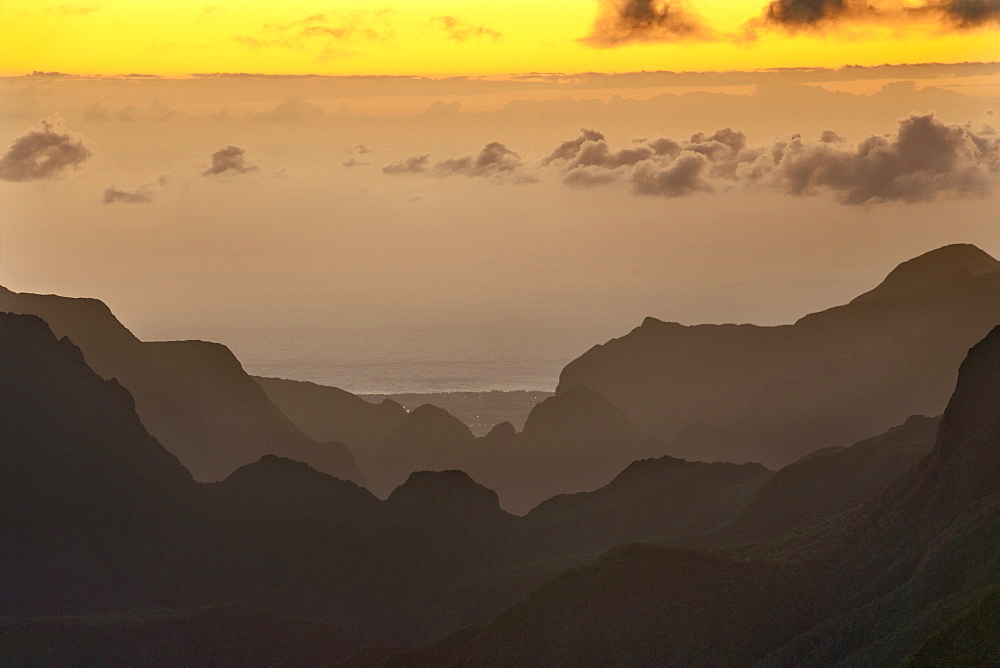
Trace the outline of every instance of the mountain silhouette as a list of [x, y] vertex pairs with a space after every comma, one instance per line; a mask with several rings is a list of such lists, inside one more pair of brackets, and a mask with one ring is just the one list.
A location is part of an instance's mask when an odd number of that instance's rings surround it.
[[377, 492], [393, 489], [404, 482], [411, 472], [424, 470], [469, 469], [469, 463], [475, 457], [476, 439], [468, 426], [442, 409], [429, 404], [424, 404], [404, 416], [392, 430], [376, 457], [376, 467], [371, 484]]
[[319, 469], [341, 478], [362, 481], [349, 449], [337, 442], [312, 442], [269, 400], [262, 389], [247, 375], [234, 355], [223, 345], [199, 341], [142, 342], [118, 321], [107, 306], [97, 300], [17, 293], [0, 288], [0, 310], [17, 313], [34, 314], [43, 318], [58, 336], [66, 336], [81, 348], [89, 366], [105, 378], [115, 378], [134, 396], [136, 409], [145, 427], [171, 452], [175, 454], [196, 479], [204, 481], [221, 480], [237, 468], [270, 453], [307, 462]]
[[931, 453], [874, 498], [820, 525], [714, 555], [643, 545], [615, 548], [595, 564], [563, 574], [479, 630], [467, 631], [410, 653], [387, 655], [387, 663], [448, 665], [519, 664], [713, 664], [762, 663], [780, 665], [882, 665], [899, 662], [916, 649], [922, 640], [974, 605], [987, 592], [1000, 585], [1000, 429], [1000, 325], [968, 352]]
[[66, 339], [57, 340], [41, 318], [1, 313], [0, 318], [0, 401], [5, 417], [0, 422], [0, 541], [5, 567], [0, 570], [3, 610], [10, 615], [57, 610], [79, 612], [138, 597], [136, 582], [143, 576], [134, 569], [157, 569], [160, 561], [154, 553], [146, 564], [137, 564], [127, 556], [134, 542], [153, 544], [170, 523], [170, 516], [182, 508], [196, 486], [187, 470], [148, 433], [135, 414], [132, 396], [114, 380], [104, 380], [85, 365], [81, 351]]
[[809, 454], [771, 475], [753, 494], [753, 498], [714, 538], [713, 543], [729, 545], [766, 539], [819, 523], [841, 512], [849, 510], [877, 494], [924, 457], [933, 447], [940, 420], [921, 416], [912, 416], [902, 425], [893, 428], [884, 434], [847, 447], [830, 447]]
[[314, 383], [273, 378], [254, 377], [255, 381], [263, 388], [268, 397], [303, 433], [316, 442], [339, 442], [345, 444], [354, 455], [365, 479], [370, 481], [380, 477], [376, 470], [376, 459], [392, 431], [407, 414], [401, 405], [389, 398], [376, 405], [344, 390]]
[[970, 277], [993, 273], [1000, 271], [1000, 262], [977, 247], [967, 244], [954, 244], [937, 249], [902, 263], [888, 274], [886, 278], [874, 289], [855, 298], [851, 303], [870, 301], [913, 294], [943, 284]]
[[902, 423], [910, 414], [937, 415], [943, 410], [955, 382], [955, 372], [969, 348], [1000, 320], [1000, 264], [972, 246], [945, 246], [901, 265], [877, 288], [849, 304], [806, 316], [792, 325], [765, 327], [750, 325], [682, 325], [649, 318], [630, 334], [595, 347], [568, 365], [560, 375], [559, 394], [579, 385], [590, 387], [626, 413], [645, 437], [667, 443], [667, 447], [643, 456], [671, 455], [693, 460], [759, 461], [771, 467], [781, 467], [812, 451], [829, 446], [844, 446]]
[[[997, 583], [1000, 547], [982, 539], [1000, 529], [997, 446], [1000, 439], [1000, 329], [970, 353], [931, 455], [883, 491], [842, 516], [817, 517], [791, 534], [709, 555], [657, 546], [618, 547], [598, 558], [610, 544], [636, 540], [695, 546], [747, 508], [776, 475], [757, 465], [686, 462], [667, 457], [635, 462], [594, 492], [555, 497], [521, 518], [502, 510], [496, 494], [462, 471], [417, 471], [383, 501], [365, 489], [273, 454], [239, 468], [221, 482], [199, 483], [144, 429], [127, 390], [90, 370], [80, 350], [36, 317], [0, 314], [0, 398], [3, 405], [0, 528], [5, 560], [0, 577], [0, 632], [21, 650], [48, 627], [60, 638], [51, 651], [108, 637], [107, 631], [84, 614], [166, 609], [204, 621], [205, 657], [259, 620], [263, 632], [304, 638], [306, 652], [319, 630], [303, 619], [329, 625], [332, 661], [371, 645], [368, 661], [426, 659], [434, 663], [646, 661], [732, 662], [777, 656], [790, 662], [858, 655], [864, 659], [901, 658]], [[582, 389], [541, 410], [529, 433], [542, 444], [567, 415], [577, 427], [573, 439], [589, 436], [580, 416], [621, 415], [595, 394]], [[865, 462], [907, 454], [928, 422], [917, 418], [865, 447]], [[117, 617], [123, 644], [179, 632], [173, 622], [136, 623]], [[429, 407], [414, 417], [409, 434], [438, 433], [451, 417]], [[611, 419], [601, 438], [634, 433], [626, 419]], [[383, 648], [437, 641], [434, 645], [402, 655]], [[850, 448], [835, 451], [850, 469], [858, 455]], [[229, 609], [222, 620], [185, 611]], [[494, 440], [510, 448], [511, 429], [503, 429]], [[888, 649], [882, 646], [889, 626], [900, 631]], [[470, 623], [484, 626], [449, 637]]]

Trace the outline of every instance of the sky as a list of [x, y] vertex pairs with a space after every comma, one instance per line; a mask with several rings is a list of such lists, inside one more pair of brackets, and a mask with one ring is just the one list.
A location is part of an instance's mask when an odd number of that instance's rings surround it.
[[673, 321], [781, 324], [846, 301], [875, 285], [895, 264], [947, 243], [973, 243], [1000, 258], [1000, 120], [1000, 4], [994, 0], [870, 3], [836, 0], [490, 3], [422, 2], [59, 2], [4, 0], [0, 14], [0, 283], [14, 290], [101, 298], [142, 339], [199, 338], [226, 342], [251, 372], [329, 383], [360, 392], [554, 388], [561, 367], [591, 346], [626, 333], [648, 315]]

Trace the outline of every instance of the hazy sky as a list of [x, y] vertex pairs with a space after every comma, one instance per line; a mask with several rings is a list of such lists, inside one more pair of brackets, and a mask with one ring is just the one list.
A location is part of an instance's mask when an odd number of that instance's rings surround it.
[[383, 8], [352, 2], [47, 3], [4, 1], [0, 12], [0, 197], [2, 201], [0, 283], [16, 290], [100, 297], [142, 338], [209, 338], [230, 344], [251, 372], [317, 380], [359, 391], [552, 388], [562, 365], [596, 343], [627, 332], [647, 315], [684, 322], [789, 322], [810, 311], [841, 303], [874, 285], [894, 264], [946, 243], [970, 242], [999, 257], [1000, 79], [997, 2], [871, 5], [838, 0], [760, 2], [483, 3], [399, 2]]

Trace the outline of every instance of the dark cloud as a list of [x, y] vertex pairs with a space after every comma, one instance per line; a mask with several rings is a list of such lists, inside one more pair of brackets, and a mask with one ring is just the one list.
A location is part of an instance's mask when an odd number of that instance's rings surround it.
[[768, 4], [763, 15], [766, 23], [780, 25], [793, 28], [812, 26], [828, 20], [838, 18], [856, 10], [857, 5], [848, 0], [774, 0]]
[[711, 187], [704, 177], [710, 161], [703, 155], [698, 153], [684, 152], [675, 159], [663, 165], [653, 162], [643, 162], [632, 172], [631, 181], [634, 192], [641, 195], [655, 195], [667, 197], [678, 197], [702, 191], [712, 191]]
[[382, 169], [383, 173], [389, 175], [419, 174], [427, 171], [430, 155], [412, 156], [401, 161], [395, 162], [385, 166]]
[[1000, 22], [1000, 0], [951, 0], [940, 6], [947, 19], [960, 28], [973, 28], [982, 26], [986, 24]]
[[519, 155], [501, 143], [495, 141], [486, 144], [477, 154], [442, 160], [430, 167], [429, 155], [413, 156], [404, 160], [392, 163], [382, 168], [383, 173], [390, 175], [421, 174], [425, 173], [443, 177], [457, 175], [476, 177], [504, 179], [510, 178], [514, 182], [526, 182], [534, 180], [519, 171], [524, 165]]
[[456, 175], [462, 175], [478, 177], [492, 177], [505, 174], [509, 174], [520, 168], [523, 164], [518, 154], [499, 142], [494, 141], [487, 144], [474, 156], [447, 159], [436, 164], [433, 169], [434, 173], [441, 176]]
[[132, 191], [119, 190], [112, 186], [108, 186], [104, 191], [103, 196], [103, 203], [106, 205], [115, 203], [143, 204], [152, 202], [153, 198], [150, 192], [143, 188]]
[[603, 134], [594, 130], [584, 130], [577, 138], [562, 143], [543, 161], [543, 165], [559, 163], [563, 171], [564, 182], [569, 186], [578, 188], [617, 182], [631, 182], [636, 193], [677, 196], [710, 189], [702, 176], [709, 172], [714, 176], [732, 175], [735, 171], [738, 157], [746, 146], [746, 136], [740, 131], [724, 127], [711, 135], [697, 133], [684, 143], [666, 137], [633, 140], [630, 146], [616, 150], [612, 149]]
[[563, 142], [548, 156], [542, 161], [545, 166], [556, 160], [566, 160], [571, 159], [577, 155], [583, 143], [589, 141], [604, 141], [606, 136], [595, 130], [585, 128], [581, 130], [581, 135], [574, 139]]
[[373, 151], [369, 145], [361, 143], [363, 144], [357, 144], [346, 148], [341, 152], [352, 154], [360, 155], [372, 153]]
[[458, 42], [464, 42], [473, 39], [479, 39], [486, 38], [496, 40], [501, 38], [501, 33], [495, 30], [482, 26], [478, 26], [464, 21], [454, 16], [440, 16], [431, 19], [431, 24], [439, 28], [444, 31], [449, 39]]
[[90, 157], [91, 151], [81, 140], [62, 128], [47, 121], [43, 121], [38, 129], [32, 129], [16, 138], [0, 158], [0, 180], [12, 181], [16, 182], [52, 178], [70, 168], [77, 168]]
[[204, 176], [216, 175], [228, 172], [233, 172], [242, 174], [256, 170], [257, 166], [247, 165], [245, 159], [245, 149], [235, 146], [230, 145], [219, 149], [212, 154], [212, 166], [203, 173]]
[[932, 200], [941, 196], [984, 195], [990, 190], [999, 166], [1000, 141], [979, 136], [958, 125], [947, 125], [934, 118], [933, 114], [911, 116], [901, 121], [894, 136], [871, 136], [861, 142], [854, 151], [832, 147], [829, 143], [810, 144], [796, 137], [781, 148], [775, 174], [777, 185], [786, 192], [796, 195], [810, 195], [822, 190], [830, 190], [843, 204], [854, 204], [885, 201], [919, 202]]
[[883, 202], [922, 202], [950, 196], [976, 196], [988, 193], [1000, 175], [1000, 138], [985, 131], [976, 133], [969, 126], [947, 125], [928, 114], [903, 118], [895, 135], [871, 136], [852, 148], [836, 131], [823, 131], [818, 141], [807, 141], [797, 134], [765, 146], [749, 146], [744, 133], [727, 127], [708, 135], [701, 132], [682, 142], [666, 138], [634, 140], [631, 146], [613, 151], [602, 134], [592, 130], [558, 147], [542, 164], [559, 164], [565, 185], [576, 188], [618, 183], [630, 185], [635, 194], [675, 197], [735, 187], [776, 191], [797, 196], [810, 196], [829, 191], [842, 204], [863, 204]]
[[342, 163], [342, 167], [349, 168], [358, 167], [368, 165], [369, 163], [357, 160], [357, 159], [352, 157]]
[[682, 2], [671, 0], [602, 0], [602, 4], [591, 34], [581, 41], [596, 47], [613, 47], [632, 42], [657, 41], [677, 41], [687, 39], [710, 39], [715, 36], [700, 20], [688, 11]]

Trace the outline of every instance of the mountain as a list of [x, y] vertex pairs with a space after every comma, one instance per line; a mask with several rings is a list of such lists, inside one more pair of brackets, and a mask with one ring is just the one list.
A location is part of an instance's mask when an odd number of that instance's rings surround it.
[[969, 347], [986, 335], [1000, 319], [1000, 263], [971, 246], [947, 246], [916, 258], [895, 269], [879, 287], [848, 304], [806, 316], [792, 325], [765, 327], [750, 325], [681, 325], [648, 318], [628, 335], [593, 348], [562, 370], [558, 394], [580, 385], [592, 389], [623, 410], [645, 437], [667, 443], [667, 447], [643, 456], [670, 455], [692, 460], [759, 461], [775, 469], [819, 448], [849, 444], [888, 429], [915, 414], [940, 415], [954, 386], [955, 372]]
[[[522, 518], [503, 511], [496, 494], [460, 471], [415, 472], [383, 502], [367, 490], [286, 458], [268, 456], [238, 469], [221, 482], [199, 483], [143, 428], [127, 390], [89, 370], [80, 349], [35, 317], [0, 314], [0, 501], [0, 544], [4, 545], [4, 569], [0, 570], [0, 633], [21, 651], [48, 629], [60, 639], [48, 648], [92, 647], [109, 633], [93, 614], [113, 614], [125, 645], [194, 632], [203, 621], [206, 657], [260, 620], [260, 633], [280, 632], [309, 646], [322, 630], [301, 619], [326, 624], [338, 658], [375, 644], [368, 658], [405, 657], [377, 649], [442, 640], [424, 651], [445, 662], [614, 659], [621, 646], [632, 652], [618, 662], [659, 658], [730, 663], [771, 655], [792, 662], [856, 655], [865, 659], [904, 656], [997, 583], [1000, 548], [991, 538], [1000, 528], [998, 440], [1000, 436], [1000, 330], [969, 355], [931, 456], [874, 499], [838, 517], [778, 538], [709, 555], [660, 546], [620, 547], [594, 562], [607, 544], [621, 540], [652, 540], [682, 546], [734, 516], [774, 475], [758, 465], [702, 464], [664, 458], [631, 464], [611, 483], [590, 493], [553, 498]], [[581, 390], [543, 409], [531, 431], [539, 444], [564, 417], [609, 410], [597, 395]], [[409, 426], [414, 435], [426, 424], [436, 434], [450, 417], [427, 408]], [[127, 621], [155, 608], [201, 622]], [[632, 433], [627, 420], [613, 420], [604, 437]], [[902, 630], [889, 651], [880, 646], [889, 627]], [[497, 621], [453, 637], [449, 632], [493, 618]], [[220, 607], [238, 611], [221, 616], [191, 612]], [[510, 430], [501, 430], [494, 440], [509, 448]], [[259, 648], [258, 663], [275, 655]], [[657, 644], [669, 630], [670, 643]]]
[[9, 665], [202, 665], [225, 666], [267, 665], [321, 665], [346, 659], [361, 647], [375, 641], [363, 634], [315, 621], [287, 618], [246, 606], [231, 605], [188, 610], [157, 610], [90, 616], [0, 620], [0, 643], [4, 648], [4, 661]]
[[66, 339], [58, 340], [38, 317], [0, 313], [0, 403], [5, 418], [0, 421], [0, 543], [3, 547], [4, 568], [0, 570], [3, 613], [30, 614], [56, 608], [64, 612], [80, 612], [141, 598], [141, 570], [159, 568], [163, 558], [154, 551], [144, 555], [146, 563], [137, 563], [131, 550], [136, 543], [153, 546], [172, 523], [171, 516], [185, 505], [196, 486], [186, 469], [149, 434], [136, 416], [131, 395], [114, 380], [104, 380], [85, 365], [81, 351]]
[[774, 539], [712, 554], [641, 545], [615, 548], [595, 564], [562, 574], [488, 624], [409, 653], [385, 654], [386, 665], [609, 664], [713, 664], [762, 663], [770, 665], [885, 665], [899, 662], [916, 649], [922, 640], [966, 611], [1000, 583], [1000, 383], [1000, 325], [969, 351], [931, 452], [875, 498], [824, 523]]
[[730, 545], [766, 539], [817, 524], [837, 514], [851, 509], [879, 493], [924, 457], [933, 447], [940, 419], [912, 415], [904, 424], [893, 428], [879, 436], [867, 439], [849, 447], [830, 447], [812, 453], [772, 474], [753, 494], [752, 500], [713, 537], [712, 543]]
[[943, 284], [966, 278], [1000, 272], [1000, 262], [977, 247], [967, 244], [954, 244], [935, 250], [902, 263], [888, 274], [886, 278], [874, 289], [855, 298], [852, 303], [876, 300], [913, 294]]
[[44, 319], [58, 336], [66, 336], [82, 349], [87, 364], [104, 378], [116, 378], [131, 394], [143, 424], [155, 438], [180, 459], [196, 479], [206, 481], [220, 480], [241, 466], [270, 453], [308, 462], [320, 470], [340, 478], [362, 481], [350, 450], [338, 442], [312, 442], [273, 404], [224, 345], [199, 341], [142, 342], [118, 321], [107, 306], [97, 300], [17, 293], [0, 288], [0, 311], [38, 315]]
[[273, 378], [254, 377], [272, 402], [308, 437], [317, 442], [339, 442], [345, 444], [355, 456], [367, 480], [370, 476], [377, 455], [394, 429], [407, 415], [406, 410], [392, 399], [384, 399], [378, 404], [374, 404], [344, 390], [314, 383]]
[[590, 388], [576, 387], [540, 402], [531, 410], [522, 432], [513, 438], [505, 427], [480, 439], [481, 450], [469, 465], [474, 476], [499, 493], [504, 507], [523, 514], [552, 495], [594, 490], [601, 487], [638, 457], [643, 450], [644, 441], [625, 414]]
[[390, 490], [401, 484], [412, 472], [426, 470], [469, 469], [469, 462], [475, 458], [477, 447], [476, 439], [469, 427], [442, 409], [426, 403], [405, 415], [392, 430], [376, 457], [376, 464], [371, 483], [377, 491]]
[[950, 623], [927, 639], [920, 647], [903, 665], [908, 667], [927, 666], [978, 666], [997, 665], [1000, 661], [1000, 635], [997, 631], [1000, 627], [1000, 587], [992, 591]]

